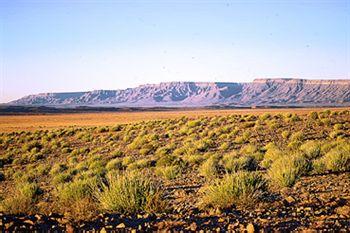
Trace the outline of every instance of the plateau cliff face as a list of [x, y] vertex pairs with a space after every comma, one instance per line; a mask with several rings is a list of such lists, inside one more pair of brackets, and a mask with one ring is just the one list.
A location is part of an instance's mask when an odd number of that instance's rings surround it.
[[170, 82], [166, 83], [142, 85], [135, 88], [129, 88], [122, 90], [99, 90], [87, 92], [61, 93], [47, 93], [27, 96], [9, 103], [15, 105], [33, 105], [56, 106], [104, 106], [137, 107], [190, 107], [219, 105], [228, 106], [271, 106], [275, 105], [282, 106], [316, 106], [333, 105], [337, 106], [346, 105], [350, 105], [350, 80], [316, 80], [294, 79], [257, 79], [249, 83], [209, 82]]

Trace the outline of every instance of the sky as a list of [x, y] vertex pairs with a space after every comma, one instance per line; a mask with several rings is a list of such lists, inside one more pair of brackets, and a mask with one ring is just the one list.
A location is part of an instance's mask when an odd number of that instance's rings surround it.
[[186, 1], [182, 0], [172, 1], [127, 1], [59, 0], [36, 1], [0, 0], [0, 102], [7, 102], [27, 95], [48, 92], [64, 92], [106, 89], [110, 90], [134, 87], [143, 84], [173, 81], [199, 81], [248, 82], [258, 78], [350, 79], [350, 0], [284, 1]]

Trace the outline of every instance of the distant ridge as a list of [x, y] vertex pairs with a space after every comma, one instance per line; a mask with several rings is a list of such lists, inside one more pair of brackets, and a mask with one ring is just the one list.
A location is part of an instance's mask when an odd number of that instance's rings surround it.
[[239, 107], [252, 106], [350, 106], [350, 80], [323, 80], [289, 79], [280, 78], [278, 79], [256, 79], [252, 82], [246, 83], [224, 82], [168, 82], [156, 84], [148, 84], [121, 90], [98, 90], [86, 92], [56, 93], [46, 93], [26, 96], [20, 99], [7, 103], [13, 105], [46, 106], [99, 106], [122, 107], [190, 107], [213, 106], [235, 106]]

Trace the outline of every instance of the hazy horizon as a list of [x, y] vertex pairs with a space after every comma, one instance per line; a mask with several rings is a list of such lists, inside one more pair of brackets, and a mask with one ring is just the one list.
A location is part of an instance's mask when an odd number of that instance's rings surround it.
[[1, 71], [0, 104], [31, 94], [54, 92], [67, 92], [123, 89], [140, 85], [176, 81], [211, 82], [248, 82], [258, 78], [344, 79], [350, 79], [350, 1], [274, 1], [251, 1], [246, 3], [237, 1], [203, 2], [145, 1], [133, 2], [91, 1], [87, 2], [53, 1], [5, 1], [0, 2], [0, 53]]

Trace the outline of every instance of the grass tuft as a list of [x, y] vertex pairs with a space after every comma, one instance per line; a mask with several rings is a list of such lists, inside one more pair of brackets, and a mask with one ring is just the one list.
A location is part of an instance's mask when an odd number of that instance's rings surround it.
[[244, 205], [242, 206], [253, 204], [256, 200], [260, 198], [262, 194], [266, 189], [266, 182], [261, 175], [255, 172], [237, 172], [239, 173], [228, 174], [221, 179], [216, 179], [213, 184], [208, 185], [202, 188], [201, 191], [203, 195], [201, 201], [200, 205], [205, 208], [212, 207], [212, 208], [225, 209], [230, 208], [234, 205]]
[[158, 185], [151, 179], [136, 173], [126, 173], [122, 175], [109, 176], [106, 181], [107, 182], [101, 184], [101, 188], [96, 190], [94, 193], [95, 198], [96, 198], [101, 206], [101, 209], [115, 213], [126, 213], [133, 214], [141, 211], [144, 212], [157, 212], [163, 209], [165, 204], [162, 198], [163, 194]]
[[0, 211], [2, 211], [11, 214], [32, 214], [35, 210], [35, 205], [34, 205], [37, 199], [37, 197], [40, 192], [39, 186], [37, 184], [33, 183], [19, 183], [16, 187], [13, 193], [12, 193], [6, 198], [2, 201], [0, 203]]
[[343, 142], [337, 146], [329, 151], [326, 155], [314, 161], [313, 166], [316, 173], [322, 173], [326, 171], [337, 172], [341, 172], [350, 171], [350, 144], [347, 142]]
[[293, 186], [295, 182], [299, 179], [301, 175], [305, 174], [309, 171], [310, 167], [310, 163], [306, 160], [304, 156], [300, 154], [294, 154], [290, 155], [285, 155], [281, 157], [274, 161], [268, 171], [268, 176], [272, 184], [281, 187], [289, 187]]

